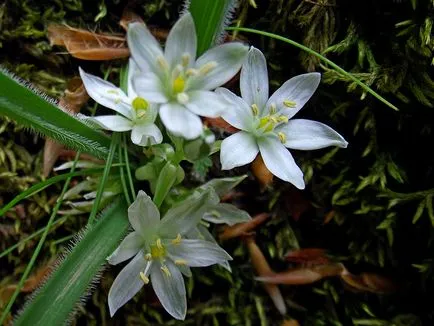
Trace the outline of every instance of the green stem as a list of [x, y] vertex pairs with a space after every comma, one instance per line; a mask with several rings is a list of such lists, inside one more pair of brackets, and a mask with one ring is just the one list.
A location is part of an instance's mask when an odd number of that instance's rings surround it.
[[[72, 177], [69, 177], [65, 182], [61, 193], [58, 198], [55, 206], [50, 217], [45, 229], [31, 258], [12, 296], [2, 314], [0, 318], [0, 326], [4, 323], [8, 315], [10, 310], [22, 288], [43, 246], [47, 237], [48, 233], [52, 226], [54, 221], [55, 216], [56, 216], [61, 204], [62, 204], [63, 198], [69, 186]], [[76, 164], [80, 155], [80, 151], [77, 151], [73, 166], [71, 168], [71, 173], [74, 172]]]
[[[126, 181], [124, 168], [123, 166], [120, 170], [120, 174], [121, 182], [126, 201], [128, 205], [131, 205], [132, 202], [130, 196]], [[123, 145], [119, 144], [118, 149], [118, 154], [120, 161], [120, 163], [123, 163], [123, 161], [122, 146]]]
[[[47, 228], [47, 226], [45, 226], [27, 237], [21, 240], [17, 243], [6, 249], [2, 252], [0, 254], [0, 258], [2, 258], [7, 255], [15, 249], [19, 247], [40, 234], [44, 232]], [[60, 218], [52, 223], [52, 227], [53, 227], [58, 224], [60, 224], [66, 221], [68, 217], [69, 216], [65, 216], [61, 218]]]
[[134, 186], [133, 180], [130, 167], [129, 158], [128, 148], [127, 147], [125, 135], [123, 137], [123, 148], [125, 161], [125, 165], [127, 173], [127, 176], [132, 196], [133, 199], [137, 198], [136, 197], [136, 192]]
[[96, 217], [104, 191], [104, 189], [112, 164], [115, 153], [116, 147], [118, 140], [120, 134], [115, 132], [112, 136], [108, 155], [105, 166], [98, 188], [92, 209], [89, 218], [87, 225], [91, 225], [94, 221]]
[[271, 33], [253, 29], [249, 28], [235, 27], [230, 27], [226, 30], [233, 31], [237, 31], [257, 34], [276, 39], [287, 43], [299, 48], [316, 57], [323, 61], [332, 67], [338, 72], [348, 77], [363, 89], [388, 106], [394, 110], [398, 111], [399, 109], [380, 95], [367, 85], [355, 77], [350, 73], [346, 71], [333, 62], [317, 52], [299, 43], [284, 37]]

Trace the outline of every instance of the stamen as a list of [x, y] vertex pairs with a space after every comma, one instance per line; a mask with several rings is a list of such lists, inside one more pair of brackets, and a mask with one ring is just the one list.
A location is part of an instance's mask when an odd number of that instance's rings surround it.
[[177, 99], [179, 103], [184, 104], [188, 103], [189, 99], [189, 96], [185, 93], [184, 92], [182, 93], [177, 94]]
[[282, 122], [284, 123], [288, 123], [289, 120], [287, 116], [283, 115], [282, 115], [277, 118], [278, 120], [278, 122], [282, 123]]
[[144, 258], [146, 259], [144, 260], [151, 261], [152, 260], [152, 256], [149, 252], [148, 254], [146, 254]]
[[177, 259], [176, 261], [175, 259], [175, 264], [179, 266], [179, 265], [183, 266], [187, 265], [187, 261], [183, 259]]
[[156, 240], [156, 244], [157, 248], [161, 250], [161, 249], [165, 249], [164, 248], [161, 242], [161, 239], [160, 238]]
[[257, 116], [259, 113], [259, 109], [258, 107], [255, 103], [251, 105], [251, 108], [254, 116]]
[[162, 265], [161, 267], [161, 271], [168, 277], [171, 277], [171, 274], [167, 266], [166, 265]]
[[216, 67], [217, 67], [217, 62], [213, 61], [207, 63], [200, 68], [199, 73], [202, 75], [206, 75], [210, 72]]
[[185, 80], [180, 76], [179, 76], [174, 80], [173, 85], [173, 92], [176, 93], [180, 93], [184, 91], [185, 85]]
[[178, 245], [180, 244], [182, 239], [181, 234], [178, 233], [176, 238], [171, 241], [173, 245], [174, 243], [174, 245]]
[[186, 74], [188, 77], [193, 76], [195, 76], [199, 74], [199, 71], [198, 70], [193, 68], [190, 68], [186, 70]]
[[269, 109], [270, 114], [275, 114], [277, 112], [277, 108], [275, 103], [271, 103]]
[[285, 100], [283, 102], [284, 106], [288, 107], [289, 108], [295, 108], [297, 104], [295, 101]]
[[108, 94], [112, 94], [119, 95], [119, 92], [116, 90], [108, 90], [107, 92]]
[[282, 132], [278, 132], [278, 136], [280, 141], [281, 141], [282, 144], [286, 143], [286, 135]]
[[183, 70], [183, 67], [179, 64], [177, 65], [176, 65], [174, 69], [172, 71], [172, 79], [174, 80], [178, 78]]
[[157, 62], [160, 67], [164, 70], [168, 70], [169, 68], [169, 66], [167, 62], [163, 56], [159, 56], [158, 58], [157, 56]]
[[190, 55], [188, 53], [184, 53], [182, 56], [182, 64], [184, 67], [188, 66], [188, 65], [190, 61]]
[[149, 279], [145, 274], [144, 272], [140, 272], [140, 277], [144, 283], [145, 285], [149, 283]]

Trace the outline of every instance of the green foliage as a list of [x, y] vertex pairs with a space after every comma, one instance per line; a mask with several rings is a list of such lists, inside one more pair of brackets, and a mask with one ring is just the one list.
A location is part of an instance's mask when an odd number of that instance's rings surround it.
[[74, 313], [74, 309], [85, 291], [91, 287], [107, 258], [114, 250], [128, 229], [129, 225], [126, 215], [127, 207], [124, 202], [119, 201], [104, 211], [96, 224], [81, 232], [76, 239], [76, 243], [70, 250], [58, 267], [47, 281], [37, 292], [16, 320], [14, 325], [61, 325]]

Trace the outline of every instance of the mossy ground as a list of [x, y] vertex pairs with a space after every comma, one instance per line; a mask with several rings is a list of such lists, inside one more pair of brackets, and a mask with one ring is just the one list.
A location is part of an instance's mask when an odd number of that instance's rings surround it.
[[[313, 70], [323, 72], [323, 81], [316, 95], [297, 116], [327, 123], [346, 137], [350, 145], [346, 150], [325, 149], [318, 151], [293, 153], [306, 175], [307, 190], [300, 194], [289, 185], [275, 182], [271, 190], [262, 191], [252, 176], [239, 189], [244, 194], [237, 202], [252, 214], [270, 210], [274, 218], [257, 230], [256, 239], [274, 269], [283, 270], [288, 266], [281, 258], [289, 249], [313, 247], [325, 249], [353, 273], [376, 272], [393, 279], [399, 287], [395, 293], [384, 295], [349, 291], [339, 279], [329, 279], [305, 286], [282, 286], [285, 298], [305, 307], [290, 306], [289, 315], [304, 325], [431, 325], [434, 313], [429, 295], [433, 289], [433, 227], [434, 163], [432, 125], [434, 114], [433, 47], [432, 33], [434, 2], [426, 0], [397, 1], [295, 0], [256, 1], [257, 10], [246, 0], [238, 8], [241, 25], [274, 32], [293, 39], [322, 53], [346, 70], [352, 72], [400, 108], [395, 112], [369, 95], [365, 95], [350, 80], [324, 66], [315, 58], [280, 42], [245, 34], [241, 36], [262, 50], [269, 60], [269, 70], [273, 89], [293, 75]], [[0, 63], [53, 97], [59, 97], [71, 77], [78, 75], [78, 65], [100, 76], [111, 65], [114, 79], [122, 60], [101, 63], [80, 61], [49, 45], [45, 29], [49, 22], [64, 22], [72, 26], [107, 32], [122, 32], [118, 24], [124, 5], [117, 0], [92, 2], [75, 0], [55, 1], [27, 1], [9, 0], [0, 5]], [[234, 256], [233, 273], [228, 273], [217, 267], [194, 271], [194, 278], [188, 281], [189, 311], [185, 324], [208, 325], [279, 325], [282, 320], [261, 286], [255, 280], [247, 253], [240, 241], [236, 240], [223, 245]], [[27, 132], [12, 122], [2, 119], [0, 125], [0, 206], [25, 189], [42, 179], [41, 172], [43, 140]], [[112, 319], [108, 315], [106, 297], [114, 276], [121, 268], [115, 266], [104, 273], [101, 284], [78, 314], [77, 324], [117, 325], [184, 324], [169, 319], [159, 306], [151, 291], [142, 291]], [[45, 225], [47, 217], [61, 186], [57, 184], [24, 201], [1, 220], [0, 227], [0, 250], [5, 249]], [[134, 11], [157, 28], [166, 29], [173, 23], [182, 4], [178, 1], [153, 0], [138, 2]], [[50, 233], [38, 265], [43, 266], [67, 245], [69, 237], [86, 224], [86, 216], [69, 218]], [[0, 288], [16, 283], [37, 244], [34, 239], [1, 259]], [[330, 222], [324, 223], [327, 214], [334, 214]], [[24, 294], [16, 306], [24, 302]], [[303, 202], [308, 209], [301, 209]]]

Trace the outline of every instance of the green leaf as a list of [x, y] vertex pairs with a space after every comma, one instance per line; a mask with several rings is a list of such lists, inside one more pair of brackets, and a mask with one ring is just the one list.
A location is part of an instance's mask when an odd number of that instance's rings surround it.
[[229, 21], [230, 17], [229, 16], [234, 7], [235, 7], [236, 1], [232, 0], [191, 0], [189, 8], [195, 23], [198, 41], [197, 52], [198, 56], [217, 43], [224, 33], [225, 24]]
[[219, 197], [226, 195], [229, 191], [235, 187], [244, 180], [247, 176], [248, 175], [244, 175], [236, 177], [219, 178], [213, 179], [208, 182], [201, 187], [202, 188], [211, 187], [215, 190]]
[[83, 151], [103, 159], [108, 155], [110, 145], [110, 141], [109, 137], [100, 132], [93, 129], [57, 107], [53, 102], [44, 98], [7, 75], [4, 71], [0, 71], [0, 114], [8, 117], [25, 126], [56, 140], [61, 143], [71, 148]]
[[38, 290], [34, 297], [26, 306], [13, 325], [31, 325], [35, 326], [62, 325], [70, 318], [77, 304], [89, 289], [103, 266], [106, 262], [106, 258], [113, 252], [127, 231], [129, 224], [126, 214], [127, 207], [124, 201], [119, 201], [104, 211], [97, 223], [83, 231], [78, 237], [78, 241], [41, 289]]

